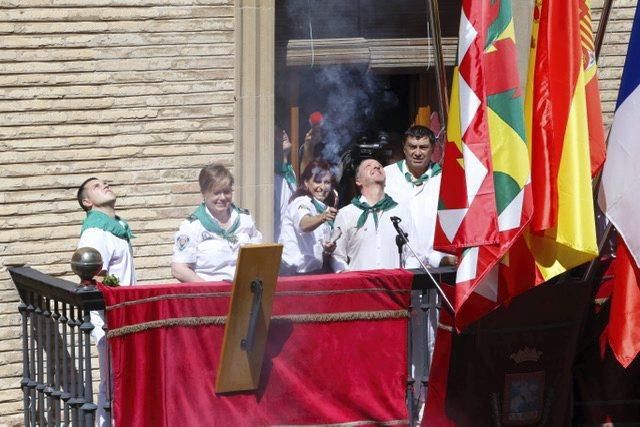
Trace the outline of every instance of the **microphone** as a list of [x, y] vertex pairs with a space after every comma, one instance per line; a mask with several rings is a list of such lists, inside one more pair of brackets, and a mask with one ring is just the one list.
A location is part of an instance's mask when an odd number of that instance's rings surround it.
[[403, 231], [399, 224], [401, 222], [401, 218], [394, 216], [390, 217], [390, 218], [398, 234], [396, 237], [396, 243], [398, 247], [400, 262], [400, 266], [403, 267], [402, 251], [402, 247], [405, 243], [415, 258], [416, 258], [424, 272], [426, 272], [438, 291], [438, 292], [445, 302], [451, 313], [455, 313], [454, 308], [439, 284], [423, 262], [413, 249], [407, 240], [408, 234]]
[[395, 229], [400, 236], [408, 237], [408, 233], [404, 232], [400, 226], [399, 223], [402, 221], [400, 217], [395, 216], [391, 216], [390, 219], [392, 222]]

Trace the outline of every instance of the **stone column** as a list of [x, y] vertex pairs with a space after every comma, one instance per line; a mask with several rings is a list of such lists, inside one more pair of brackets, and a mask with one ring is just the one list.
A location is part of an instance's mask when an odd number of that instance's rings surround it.
[[236, 48], [235, 103], [235, 158], [234, 173], [236, 180], [236, 190], [235, 197], [239, 205], [249, 209], [266, 241], [271, 241], [273, 237], [274, 181], [274, 124], [275, 0], [237, 0], [235, 7], [235, 44]]
[[525, 91], [529, 59], [532, 22], [535, 0], [513, 0], [512, 4], [512, 8], [518, 56], [518, 65], [520, 74], [522, 91]]

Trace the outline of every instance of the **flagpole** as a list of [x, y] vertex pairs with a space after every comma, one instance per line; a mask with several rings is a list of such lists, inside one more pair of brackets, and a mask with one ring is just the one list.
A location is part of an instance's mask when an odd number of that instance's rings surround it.
[[[582, 277], [583, 282], [591, 281], [594, 277], [595, 272], [598, 271], [596, 267], [600, 264], [601, 260], [601, 255], [600, 255], [592, 259]], [[601, 239], [598, 244], [598, 253], [601, 254], [605, 246], [608, 241], [613, 235], [616, 231], [615, 228], [611, 222], [608, 222]]]
[[601, 11], [601, 15], [596, 33], [595, 42], [594, 40], [596, 61], [599, 59], [600, 54], [602, 45], [612, 6], [613, 0], [605, 0]]
[[428, 16], [428, 24], [431, 29], [431, 37], [433, 44], [433, 54], [435, 66], [436, 78], [438, 85], [438, 98], [442, 127], [446, 130], [449, 103], [447, 91], [447, 82], [442, 47], [440, 22], [438, 4], [438, 0], [427, 0]]
[[[604, 0], [598, 27], [596, 33], [594, 43], [596, 62], [598, 62], [612, 6], [613, 0]], [[598, 250], [599, 256], [593, 259], [590, 263], [582, 278], [583, 281], [593, 280], [593, 276], [597, 270], [596, 267], [599, 263], [600, 259], [600, 255], [606, 243], [616, 231], [611, 222], [609, 222], [604, 231], [598, 244]], [[597, 203], [597, 197], [602, 177], [601, 169], [594, 178], [592, 186], [594, 198], [594, 208], [597, 212], [599, 209]], [[604, 145], [608, 147], [608, 134]]]

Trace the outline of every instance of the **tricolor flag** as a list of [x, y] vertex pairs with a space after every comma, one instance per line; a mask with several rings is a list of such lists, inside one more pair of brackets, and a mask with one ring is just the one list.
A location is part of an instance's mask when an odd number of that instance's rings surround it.
[[640, 175], [637, 170], [640, 163], [640, 6], [637, 6], [620, 87], [614, 119], [610, 132], [607, 156], [602, 175], [602, 184], [599, 194], [599, 204], [611, 222], [615, 225], [621, 238], [619, 243], [612, 297], [608, 339], [614, 354], [619, 362], [626, 367], [633, 361], [640, 351], [640, 263], [640, 199], [638, 192], [640, 185]]
[[454, 70], [443, 169], [443, 173], [435, 241], [438, 249], [460, 253], [460, 264], [457, 272], [454, 303], [456, 311], [456, 328], [460, 330], [495, 306], [499, 299], [497, 264], [528, 223], [531, 214], [529, 153], [526, 140], [522, 93], [518, 73], [514, 31], [510, 0], [463, 0], [462, 7], [458, 52], [458, 65]]

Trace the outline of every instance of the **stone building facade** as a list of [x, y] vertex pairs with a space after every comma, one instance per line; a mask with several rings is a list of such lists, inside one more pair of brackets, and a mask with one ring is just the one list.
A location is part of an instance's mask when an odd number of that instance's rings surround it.
[[[18, 296], [6, 269], [13, 265], [27, 264], [48, 274], [74, 280], [68, 263], [75, 248], [83, 215], [74, 199], [77, 185], [89, 176], [97, 176], [111, 182], [119, 198], [118, 212], [128, 220], [137, 236], [133, 243], [139, 282], [160, 283], [171, 281], [169, 266], [174, 231], [200, 200], [196, 177], [201, 166], [216, 160], [232, 167], [236, 178], [236, 201], [251, 210], [266, 238], [270, 238], [273, 219], [273, 191], [274, 15], [275, 0], [1, 0], [0, 5], [0, 425], [19, 425], [22, 419], [20, 318], [17, 311]], [[600, 63], [601, 90], [606, 122], [611, 119], [636, 0], [615, 0]], [[603, 0], [594, 0], [594, 28]]]

